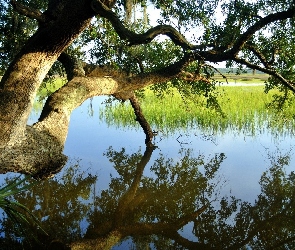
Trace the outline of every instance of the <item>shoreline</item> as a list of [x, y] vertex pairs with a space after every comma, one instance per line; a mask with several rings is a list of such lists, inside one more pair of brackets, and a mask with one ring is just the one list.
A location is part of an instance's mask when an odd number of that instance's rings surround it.
[[231, 86], [229, 87], [236, 86], [236, 87], [243, 86], [263, 86], [266, 84], [264, 83], [251, 83], [235, 82], [236, 83], [232, 82], [226, 83], [227, 82], [223, 83], [216, 84], [216, 86], [222, 87]]

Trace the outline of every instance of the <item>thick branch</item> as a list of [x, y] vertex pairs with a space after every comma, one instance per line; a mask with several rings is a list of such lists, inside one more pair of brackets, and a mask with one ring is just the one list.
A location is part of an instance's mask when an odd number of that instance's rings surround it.
[[134, 210], [135, 206], [135, 205], [139, 205], [144, 199], [144, 195], [138, 194], [138, 190], [140, 185], [140, 183], [144, 169], [150, 160], [150, 159], [155, 148], [155, 147], [146, 146], [146, 148], [145, 152], [140, 161], [137, 165], [134, 175], [132, 183], [126, 193], [122, 195], [118, 202], [118, 205], [114, 214], [114, 219], [113, 219], [115, 227], [123, 225], [124, 221], [124, 219], [129, 215], [128, 211]]
[[206, 210], [208, 207], [206, 204], [199, 209], [192, 213], [187, 215], [185, 215], [174, 222], [174, 227], [176, 231], [180, 229], [184, 226], [189, 222], [193, 220]]
[[[117, 15], [106, 6], [99, 0], [92, 0], [92, 7], [95, 12], [101, 16], [107, 18], [112, 24], [121, 39], [129, 41], [130, 45], [150, 43], [156, 36], [161, 35], [167, 35], [175, 44], [180, 46], [185, 49], [195, 50], [199, 49], [204, 46], [190, 44], [177, 30], [172, 27], [168, 25], [161, 25], [154, 27], [150, 29], [146, 32], [142, 34], [137, 34], [134, 32], [127, 29], [120, 20]], [[202, 57], [206, 60], [214, 62], [218, 62], [226, 60], [231, 60], [241, 49], [245, 44], [254, 34], [257, 31], [269, 24], [276, 21], [283, 20], [294, 17], [295, 13], [295, 9], [288, 9], [290, 10], [274, 13], [262, 18], [244, 32], [228, 51], [224, 52], [223, 50], [219, 52], [214, 50], [202, 51], [199, 52]]]
[[99, 0], [92, 0], [92, 9], [98, 14], [102, 17], [106, 18], [111, 22], [114, 28], [121, 39], [129, 41], [130, 45], [145, 44], [150, 42], [159, 35], [167, 35], [175, 44], [180, 46], [185, 49], [195, 49], [199, 47], [191, 44], [175, 29], [168, 25], [159, 25], [154, 27], [150, 29], [146, 32], [142, 34], [138, 34], [134, 32], [127, 29], [123, 24], [123, 23], [113, 11], [105, 5]]
[[219, 62], [229, 60], [234, 60], [235, 57], [238, 53], [245, 45], [250, 38], [258, 31], [269, 24], [273, 22], [278, 21], [285, 20], [289, 18], [293, 18], [295, 15], [295, 8], [291, 8], [286, 11], [279, 12], [271, 14], [259, 20], [253, 25], [251, 26], [242, 34], [239, 37], [227, 51], [218, 51], [214, 49], [205, 51], [200, 51], [198, 52], [201, 57], [206, 61], [215, 62]]
[[[63, 144], [65, 141], [67, 134], [69, 121], [71, 112], [89, 98], [101, 95], [113, 95], [118, 96], [138, 90], [153, 84], [166, 82], [173, 78], [177, 77], [184, 67], [195, 58], [195, 54], [187, 54], [179, 61], [169, 66], [155, 72], [145, 73], [130, 77], [123, 74], [112, 74], [112, 72], [108, 72], [104, 75], [103, 68], [98, 67], [87, 74], [87, 77], [75, 77], [60, 89], [47, 99], [46, 103], [42, 111], [39, 121], [35, 126], [37, 128], [41, 130], [45, 130], [50, 134], [55, 137]], [[133, 95], [131, 95], [126, 98], [128, 99]]]
[[94, 96], [106, 95], [110, 95], [115, 93], [139, 89], [154, 83], [159, 78], [150, 76], [138, 84], [137, 83], [136, 79], [129, 78], [117, 79], [109, 76], [107, 77], [76, 77], [61, 88], [47, 99], [38, 123], [33, 126], [41, 130], [45, 130], [55, 137], [63, 144], [65, 141], [67, 134], [70, 116], [72, 111], [79, 106], [86, 100]]
[[162, 235], [176, 241], [176, 242], [189, 249], [214, 249], [209, 246], [205, 244], [197, 242], [193, 242], [189, 240], [184, 238], [178, 234], [178, 230], [201, 214], [206, 208], [204, 205], [203, 207], [191, 214], [184, 216], [180, 218], [175, 222], [169, 223], [165, 222], [149, 223], [136, 223], [129, 226], [125, 226], [118, 230], [124, 234], [124, 237], [129, 236], [151, 235], [153, 234], [158, 235]]
[[57, 140], [45, 131], [37, 131], [28, 125], [25, 134], [26, 140], [22, 140], [17, 142], [11, 147], [6, 147], [0, 151], [0, 173], [3, 174], [7, 172], [15, 172], [32, 175], [36, 178], [44, 178], [49, 177], [54, 174], [60, 171], [65, 164], [67, 160], [66, 156], [62, 154], [64, 145], [59, 143]]
[[196, 242], [189, 240], [188, 239], [183, 237], [177, 232], [171, 232], [169, 238], [173, 239], [175, 242], [186, 249], [190, 249], [193, 250], [197, 249], [208, 250], [217, 250], [217, 248], [209, 246], [211, 245], [209, 244]]
[[23, 15], [33, 19], [35, 19], [40, 22], [43, 23], [46, 21], [46, 15], [43, 14], [40, 10], [36, 10], [28, 7], [20, 3], [15, 0], [11, 0], [10, 2], [16, 12], [17, 12], [21, 15]]
[[256, 32], [262, 28], [273, 22], [283, 20], [290, 18], [293, 18], [295, 15], [295, 8], [291, 8], [293, 9], [289, 9], [286, 11], [279, 12], [271, 14], [263, 18], [258, 21], [253, 25], [248, 28], [246, 32], [244, 32], [234, 44], [230, 51], [231, 54], [236, 55], [241, 49], [245, 44], [254, 34]]

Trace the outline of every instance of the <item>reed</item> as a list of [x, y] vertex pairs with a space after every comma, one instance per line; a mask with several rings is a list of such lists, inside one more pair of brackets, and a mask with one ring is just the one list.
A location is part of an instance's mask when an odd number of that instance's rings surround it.
[[[206, 107], [206, 98], [202, 96], [195, 96], [193, 100], [184, 100], [177, 91], [172, 91], [161, 98], [157, 98], [149, 89], [145, 90], [145, 98], [141, 99], [141, 106], [146, 117], [153, 127], [159, 130], [165, 131], [166, 133], [181, 129], [187, 130], [193, 127], [197, 127], [209, 132], [217, 132], [222, 133], [229, 129], [233, 131], [250, 133], [252, 135], [265, 129], [269, 129], [274, 133], [281, 132], [293, 134], [294, 130], [294, 123], [295, 105], [290, 105], [282, 112], [277, 112], [273, 109], [267, 108], [267, 104], [272, 102], [272, 96], [277, 92], [273, 91], [267, 94], [264, 93], [264, 86], [247, 86], [230, 86], [218, 87], [218, 91], [222, 94], [217, 98], [223, 113], [217, 111]], [[129, 127], [138, 126], [134, 117], [133, 111], [128, 102], [123, 103], [117, 102], [110, 107], [106, 107], [100, 110], [100, 118], [110, 125], [117, 126], [125, 126]]]
[[66, 83], [66, 80], [63, 78], [53, 78], [55, 79], [51, 79], [44, 81], [43, 82], [40, 87], [38, 91], [37, 95], [40, 101], [41, 100], [47, 98], [47, 97], [61, 87]]

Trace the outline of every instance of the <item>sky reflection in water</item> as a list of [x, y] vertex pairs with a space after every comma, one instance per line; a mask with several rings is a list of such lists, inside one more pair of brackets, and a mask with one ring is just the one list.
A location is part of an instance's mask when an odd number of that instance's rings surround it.
[[[227, 192], [230, 190], [232, 194], [246, 201], [253, 201], [260, 192], [260, 186], [258, 182], [262, 174], [270, 165], [267, 155], [274, 153], [278, 150], [283, 153], [288, 152], [294, 147], [294, 142], [292, 137], [285, 137], [274, 138], [271, 134], [266, 131], [254, 137], [242, 133], [238, 135], [229, 132], [223, 135], [217, 135], [205, 134], [200, 130], [192, 128], [191, 132], [184, 131], [180, 131], [166, 138], [159, 133], [155, 140], [158, 149], [153, 153], [151, 161], [158, 158], [160, 152], [170, 158], [178, 159], [178, 153], [181, 148], [188, 148], [193, 149], [195, 155], [202, 154], [209, 157], [217, 153], [225, 153], [226, 159], [223, 163], [220, 170], [227, 182], [226, 188]], [[64, 150], [65, 154], [71, 158], [81, 158], [84, 166], [89, 169], [89, 163], [97, 170], [95, 166], [101, 166], [99, 170], [105, 172], [108, 177], [109, 175], [108, 171], [113, 171], [112, 166], [106, 170], [107, 166], [110, 165], [106, 157], [102, 156], [106, 149], [111, 146], [115, 149], [119, 150], [123, 148], [130, 152], [136, 152], [140, 146], [144, 150], [144, 142], [145, 136], [140, 128], [119, 128], [109, 127], [99, 119], [99, 109], [104, 98], [102, 97], [93, 98], [92, 104], [94, 109], [94, 115], [90, 117], [87, 109], [89, 102], [85, 103], [72, 113], [68, 137]], [[287, 170], [295, 170], [294, 159], [291, 163]], [[148, 176], [148, 168], [145, 172]], [[98, 175], [102, 176], [102, 172]]]
[[[271, 165], [268, 155], [290, 153], [291, 155], [291, 161], [289, 165], [286, 169], [287, 173], [295, 170], [294, 160], [292, 156], [294, 143], [292, 137], [279, 137], [275, 138], [266, 131], [254, 137], [243, 134], [234, 134], [230, 132], [222, 135], [214, 135], [206, 134], [196, 128], [192, 128], [191, 131], [179, 131], [169, 137], [165, 137], [159, 133], [155, 139], [156, 146], [158, 147], [153, 153], [149, 162], [144, 169], [143, 176], [155, 177], [150, 168], [156, 159], [163, 155], [167, 158], [171, 158], [177, 161], [181, 159], [180, 150], [186, 149], [191, 150], [193, 156], [204, 155], [207, 160], [219, 154], [223, 153], [226, 157], [218, 170], [219, 180], [225, 183], [220, 191], [220, 196], [228, 196], [232, 195], [242, 200], [253, 203], [259, 194], [261, 193], [259, 181], [263, 172], [267, 170]], [[102, 190], [107, 190], [112, 177], [120, 177], [109, 160], [104, 154], [111, 146], [114, 151], [120, 151], [123, 147], [129, 155], [139, 151], [143, 154], [145, 150], [144, 140], [145, 136], [140, 128], [119, 128], [109, 127], [99, 119], [99, 109], [104, 98], [102, 97], [97, 97], [92, 100], [93, 111], [95, 111], [91, 117], [88, 112], [89, 101], [87, 101], [72, 113], [68, 136], [65, 146], [64, 152], [69, 158], [73, 162], [78, 160], [81, 170], [98, 176], [95, 189], [98, 195]], [[190, 239], [194, 240], [196, 237], [191, 234], [192, 223], [190, 223], [181, 234]], [[32, 114], [29, 121], [29, 125], [36, 121], [36, 115]], [[127, 241], [114, 249], [124, 249], [124, 245], [131, 241]], [[64, 168], [56, 177], [62, 176], [65, 170]], [[82, 227], [86, 229], [88, 225], [84, 220]]]

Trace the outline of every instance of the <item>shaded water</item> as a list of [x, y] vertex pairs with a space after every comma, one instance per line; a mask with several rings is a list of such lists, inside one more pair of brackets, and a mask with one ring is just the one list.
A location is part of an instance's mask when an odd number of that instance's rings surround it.
[[[98, 97], [92, 100], [93, 109], [89, 115], [89, 100], [73, 112], [64, 152], [69, 158], [68, 165], [51, 179], [43, 181], [24, 194], [18, 196], [17, 200], [30, 208], [42, 222], [43, 227], [50, 235], [39, 242], [42, 246], [54, 238], [64, 242], [77, 242], [82, 237], [112, 242], [114, 249], [182, 249], [204, 249], [212, 247], [219, 249], [240, 249], [244, 247], [256, 249], [291, 249], [295, 247], [294, 207], [295, 188], [293, 146], [293, 136], [284, 134], [275, 136], [264, 129], [254, 137], [242, 133], [208, 134], [194, 127], [187, 131], [180, 130], [169, 136], [159, 133], [155, 139], [155, 150], [146, 149], [144, 143], [145, 136], [140, 128], [117, 128], [111, 127], [99, 120], [99, 109], [104, 98]], [[2, 221], [1, 236], [8, 235], [10, 224]], [[8, 245], [12, 241], [2, 240], [3, 249], [9, 249]], [[120, 237], [110, 236], [113, 231], [120, 231]], [[36, 115], [32, 114], [29, 123], [36, 121]], [[1, 177], [3, 183], [5, 177], [13, 177], [13, 173]]]

